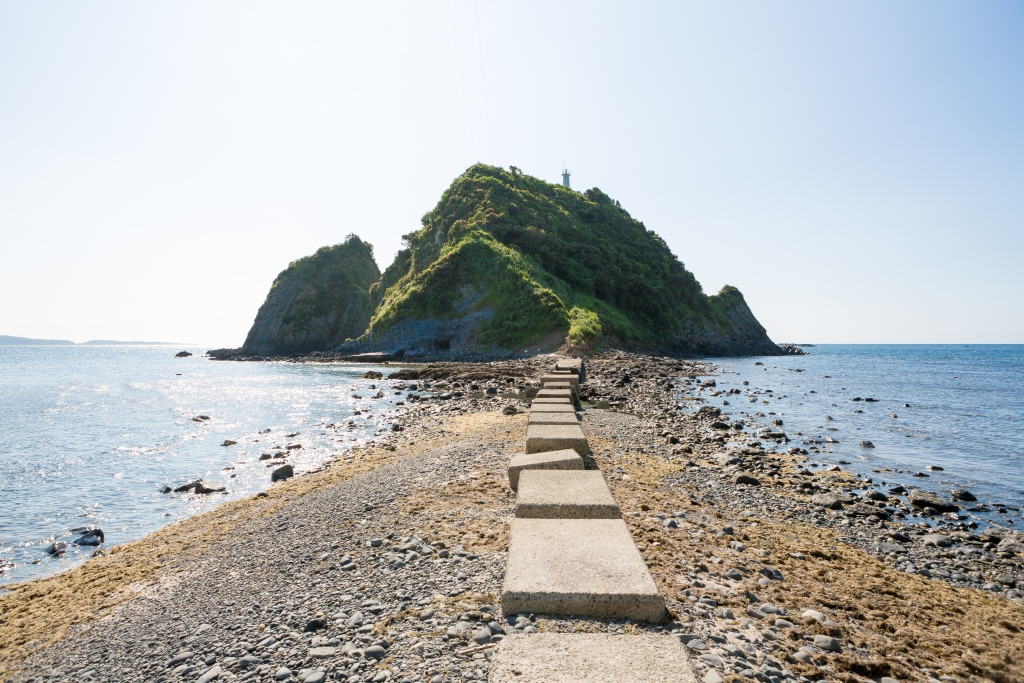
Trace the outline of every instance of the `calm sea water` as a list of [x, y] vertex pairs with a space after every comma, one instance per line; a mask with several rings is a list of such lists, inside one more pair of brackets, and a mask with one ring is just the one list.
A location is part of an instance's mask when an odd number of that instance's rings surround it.
[[[279, 445], [302, 444], [287, 459], [299, 473], [317, 468], [338, 453], [389, 427], [402, 396], [387, 388], [382, 399], [361, 375], [370, 369], [394, 371], [395, 367], [216, 362], [201, 357], [202, 349], [192, 348], [193, 358], [173, 358], [182, 347], [140, 347], [0, 346], [0, 567], [0, 584], [52, 574], [87, 559], [95, 548], [73, 546], [73, 528], [102, 527], [108, 546], [136, 539], [167, 524], [270, 486], [270, 462], [280, 465], [282, 460], [259, 461], [260, 455]], [[163, 486], [176, 487], [199, 478], [227, 486], [227, 495], [161, 494]], [[68, 542], [66, 556], [54, 559], [43, 550], [56, 539]], [[326, 425], [351, 422], [353, 428], [331, 429]], [[209, 421], [192, 421], [196, 415], [209, 415]], [[226, 439], [239, 442], [233, 446], [221, 446]]]
[[[810, 356], [715, 360], [725, 373], [717, 379], [718, 389], [762, 390], [751, 402], [746, 394], [714, 397], [711, 402], [734, 415], [760, 413], [759, 424], [781, 418], [793, 444], [808, 448], [829, 437], [838, 443], [826, 445], [827, 453], [815, 457], [822, 463], [850, 462], [848, 468], [872, 478], [882, 490], [896, 483], [948, 494], [952, 487], [966, 488], [977, 496], [979, 503], [1008, 505], [1006, 512], [970, 512], [983, 525], [989, 520], [1024, 530], [1019, 510], [1024, 503], [1024, 345], [824, 345], [806, 349]], [[872, 441], [874, 449], [861, 447], [861, 441]], [[854, 401], [872, 397], [878, 402]], [[884, 468], [900, 471], [874, 472]]]

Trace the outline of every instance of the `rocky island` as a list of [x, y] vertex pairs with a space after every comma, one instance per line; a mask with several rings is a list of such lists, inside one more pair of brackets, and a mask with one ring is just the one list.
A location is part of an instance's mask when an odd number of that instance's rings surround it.
[[477, 164], [455, 179], [434, 208], [423, 216], [421, 229], [403, 236], [405, 246], [381, 275], [371, 246], [356, 236], [291, 263], [275, 280], [241, 348], [211, 351], [215, 358], [299, 356], [314, 353], [342, 356], [373, 352], [408, 358], [500, 358], [520, 349], [565, 349], [575, 353], [608, 346], [683, 354], [726, 355], [777, 355], [784, 352], [768, 338], [738, 289], [728, 286], [710, 297], [659, 236], [632, 217], [619, 204], [597, 188], [579, 192], [526, 175], [513, 166], [510, 170]]

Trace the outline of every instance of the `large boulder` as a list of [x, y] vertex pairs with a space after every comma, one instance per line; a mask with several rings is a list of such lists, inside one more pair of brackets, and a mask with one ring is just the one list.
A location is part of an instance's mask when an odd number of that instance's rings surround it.
[[844, 504], [851, 504], [857, 501], [856, 499], [848, 495], [836, 493], [820, 493], [811, 497], [811, 504], [821, 506], [830, 509], [841, 509]]
[[875, 516], [886, 519], [889, 519], [889, 513], [882, 508], [877, 507], [860, 502], [858, 502], [849, 507], [846, 514], [854, 516], [860, 516], [864, 517]]
[[96, 546], [102, 544], [106, 538], [102, 529], [97, 528], [87, 532], [74, 541], [75, 545], [84, 546]]
[[193, 490], [197, 494], [206, 495], [204, 494], [220, 493], [225, 492], [225, 486], [212, 482], [208, 483], [201, 480], [195, 483], [196, 484]]
[[911, 505], [922, 509], [930, 507], [941, 512], [951, 512], [960, 510], [959, 506], [950, 501], [932, 493], [918, 489], [911, 491], [908, 499]]
[[954, 488], [951, 492], [951, 498], [953, 501], [976, 502], [977, 500], [976, 496], [966, 489]]
[[272, 482], [282, 481], [294, 477], [294, 470], [293, 466], [289, 464], [276, 469], [272, 473], [271, 478]]

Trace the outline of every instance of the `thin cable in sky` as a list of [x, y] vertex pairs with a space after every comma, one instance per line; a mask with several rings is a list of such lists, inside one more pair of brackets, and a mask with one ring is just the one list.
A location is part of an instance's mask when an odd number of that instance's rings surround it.
[[455, 48], [460, 80], [467, 118], [467, 122], [474, 152], [474, 156], [479, 162], [479, 157], [475, 145], [475, 138], [473, 134], [470, 112], [466, 92], [461, 66], [453, 17], [450, 0], [448, 0], [448, 7], [449, 15], [452, 31], [453, 41]]
[[478, 0], [474, 0], [474, 4], [478, 34], [478, 41], [481, 75], [481, 81], [485, 111], [485, 129], [487, 134], [488, 150], [489, 157], [493, 162], [493, 151], [489, 127], [489, 111], [487, 102], [486, 87], [486, 81], [482, 51], [482, 33], [480, 29], [480, 24], [478, 6]]

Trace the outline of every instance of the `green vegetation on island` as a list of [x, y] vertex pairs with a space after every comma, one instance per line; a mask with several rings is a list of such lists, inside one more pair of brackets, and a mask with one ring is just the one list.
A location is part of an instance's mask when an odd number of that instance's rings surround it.
[[240, 352], [261, 355], [289, 355], [317, 350], [350, 353], [375, 351], [423, 354], [469, 348], [517, 349], [557, 335], [581, 352], [602, 344], [688, 353], [728, 354], [779, 354], [737, 289], [728, 286], [710, 298], [660, 237], [631, 216], [618, 203], [596, 188], [580, 192], [526, 175], [514, 167], [508, 170], [477, 164], [455, 179], [432, 210], [423, 216], [421, 229], [404, 236], [404, 247], [381, 277], [373, 260], [372, 247], [351, 235], [344, 244], [325, 248], [290, 265], [276, 280]]

